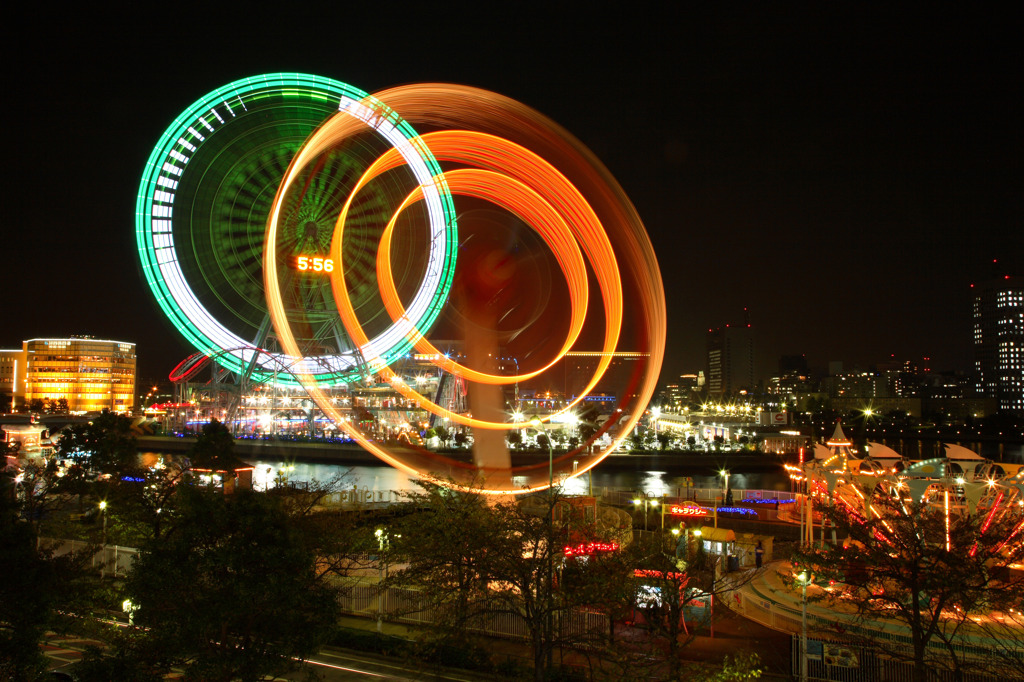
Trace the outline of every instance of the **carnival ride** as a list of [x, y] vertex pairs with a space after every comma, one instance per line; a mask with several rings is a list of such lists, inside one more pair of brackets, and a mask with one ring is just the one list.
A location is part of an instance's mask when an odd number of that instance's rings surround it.
[[[136, 235], [146, 281], [166, 315], [197, 352], [172, 371], [182, 403], [198, 390], [197, 418], [217, 417], [251, 429], [267, 416], [268, 394], [302, 410], [312, 432], [311, 406], [378, 458], [409, 473], [511, 494], [546, 487], [559, 474], [579, 475], [596, 465], [618, 442], [599, 448], [601, 429], [545, 464], [512, 467], [504, 435], [568, 416], [599, 383], [618, 351], [639, 351], [644, 359], [616, 391], [617, 434], [628, 434], [651, 397], [664, 354], [665, 302], [656, 259], [637, 213], [611, 175], [583, 145], [549, 119], [511, 99], [476, 88], [434, 84], [403, 86], [371, 95], [336, 80], [302, 74], [269, 74], [233, 82], [199, 99], [168, 127], [146, 165], [136, 208]], [[583, 390], [527, 422], [512, 420], [506, 388], [555, 374], [567, 352], [583, 350], [596, 357], [593, 375]], [[426, 451], [411, 433], [436, 419], [473, 432], [476, 445], [472, 463]], [[399, 409], [406, 436], [381, 427], [380, 415]], [[213, 378], [198, 388], [195, 381], [208, 367]], [[505, 357], [514, 357], [514, 371], [502, 366]]]
[[[826, 534], [826, 518], [815, 511], [827, 506], [838, 505], [854, 519], [884, 518], [885, 509], [897, 508], [907, 513], [936, 513], [945, 518], [948, 545], [948, 531], [952, 517], [984, 515], [980, 531], [983, 535], [998, 518], [1012, 521], [999, 527], [1009, 529], [999, 548], [1024, 541], [1024, 464], [993, 463], [961, 445], [946, 444], [946, 457], [915, 461], [907, 460], [891, 449], [878, 443], [867, 443], [868, 457], [858, 459], [838, 422], [833, 435], [825, 445], [814, 444], [814, 458], [797, 466], [785, 465], [791, 478], [805, 486], [806, 494], [800, 496], [798, 505], [803, 544], [814, 545], [815, 519], [819, 519], [822, 544]], [[872, 504], [879, 496], [898, 501], [897, 505]]]

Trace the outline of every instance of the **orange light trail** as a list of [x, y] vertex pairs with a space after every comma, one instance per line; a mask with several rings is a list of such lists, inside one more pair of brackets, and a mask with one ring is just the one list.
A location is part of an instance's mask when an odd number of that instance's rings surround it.
[[[440, 131], [421, 137], [438, 160], [483, 166], [485, 170], [463, 169], [444, 173], [449, 192], [489, 200], [514, 213], [541, 234], [554, 253], [567, 279], [572, 307], [569, 335], [557, 355], [539, 370], [519, 375], [499, 376], [476, 371], [447, 358], [416, 328], [408, 336], [419, 352], [433, 356], [430, 360], [444, 370], [480, 383], [511, 384], [537, 376], [559, 361], [575, 342], [583, 325], [587, 303], [587, 277], [578, 249], [582, 246], [594, 271], [604, 302], [606, 325], [603, 351], [590, 381], [577, 398], [557, 413], [545, 416], [544, 422], [573, 409], [598, 383], [612, 360], [622, 324], [622, 291], [615, 254], [598, 219], [581, 194], [555, 169], [534, 153], [499, 137], [470, 131]], [[390, 150], [375, 161], [355, 185], [338, 218], [331, 248], [332, 257], [342, 264], [331, 279], [343, 325], [358, 345], [365, 346], [369, 341], [351, 305], [343, 275], [342, 237], [347, 214], [356, 194], [373, 179], [403, 162], [396, 151]], [[441, 407], [396, 378], [379, 357], [367, 357], [367, 363], [403, 395], [434, 414], [463, 425], [479, 428], [511, 430], [525, 428], [526, 424], [488, 421], [459, 414]], [[378, 277], [383, 302], [393, 322], [406, 316], [394, 285], [389, 254], [391, 238], [397, 218], [410, 203], [422, 197], [418, 189], [409, 195], [391, 218], [383, 234], [377, 258]], [[563, 215], [573, 216], [573, 220], [564, 220]]]
[[[390, 258], [391, 240], [400, 213], [422, 198], [422, 183], [395, 209], [382, 235], [377, 256], [377, 277], [384, 307], [400, 334], [444, 371], [481, 384], [510, 384], [537, 376], [559, 361], [576, 344], [588, 314], [588, 265], [602, 297], [604, 328], [603, 345], [595, 370], [585, 388], [561, 411], [541, 417], [545, 422], [572, 409], [598, 384], [618, 349], [623, 322], [624, 277], [628, 277], [631, 304], [637, 315], [636, 334], [647, 350], [645, 368], [626, 391], [623, 406], [645, 405], [653, 394], [664, 355], [666, 322], [664, 291], [654, 253], [638, 215], [621, 188], [593, 155], [560, 127], [529, 108], [494, 93], [460, 86], [430, 84], [395, 88], [369, 98], [384, 103], [411, 125], [448, 128], [407, 140], [422, 155], [459, 166], [433, 178], [435, 190], [486, 200], [517, 216], [538, 233], [555, 258], [567, 284], [571, 308], [567, 337], [558, 353], [537, 370], [510, 377], [484, 373], [450, 360], [430, 343], [406, 311], [395, 287]], [[337, 220], [330, 253], [337, 265], [330, 279], [343, 327], [371, 370], [403, 396], [435, 414], [467, 426], [497, 430], [525, 428], [528, 424], [487, 421], [441, 408], [413, 389], [389, 368], [358, 321], [344, 279], [345, 266], [341, 246], [347, 216], [356, 196], [373, 178], [407, 163], [408, 154], [391, 149], [373, 162], [351, 190]], [[302, 357], [284, 307], [278, 280], [275, 247], [283, 199], [292, 183], [314, 159], [375, 122], [354, 119], [341, 111], [322, 125], [295, 156], [277, 192], [268, 223], [264, 255], [264, 277], [269, 313], [283, 351], [294, 358]], [[313, 377], [300, 365], [295, 375], [322, 411], [360, 445], [390, 465], [420, 478], [431, 476], [366, 435], [334, 406]], [[492, 493], [520, 493], [547, 487], [548, 471], [544, 466], [543, 480], [534, 472], [527, 487], [486, 491]], [[572, 468], [577, 476], [597, 465], [620, 439]], [[644, 409], [631, 409], [619, 424], [621, 434], [630, 432]]]

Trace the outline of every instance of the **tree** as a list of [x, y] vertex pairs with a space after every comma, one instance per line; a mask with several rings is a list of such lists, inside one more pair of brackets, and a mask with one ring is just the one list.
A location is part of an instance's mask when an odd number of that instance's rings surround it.
[[[815, 582], [836, 581], [844, 588], [823, 595], [840, 613], [850, 612], [851, 619], [838, 619], [837, 626], [848, 637], [852, 618], [860, 637], [892, 656], [913, 661], [915, 680], [927, 680], [929, 671], [939, 664], [961, 673], [964, 663], [954, 646], [976, 629], [969, 616], [994, 609], [1006, 594], [1019, 594], [1024, 584], [1007, 569], [1024, 558], [1019, 511], [991, 509], [974, 513], [949, 513], [948, 522], [943, 506], [910, 499], [902, 488], [891, 494], [879, 488], [869, 495], [864, 514], [842, 503], [820, 509], [845, 543], [804, 550], [795, 557], [798, 567], [812, 572]], [[873, 636], [884, 622], [899, 624], [909, 633], [910, 648], [882, 636]], [[951, 497], [956, 508], [958, 500], [955, 493]]]
[[[596, 640], [600, 633], [579, 633], [554, 626], [581, 603], [582, 589], [566, 590], [556, 574], [562, 563], [562, 551], [570, 532], [570, 524], [553, 522], [553, 509], [566, 504], [556, 491], [518, 500], [495, 502], [483, 495], [422, 483], [427, 493], [410, 496], [409, 509], [403, 520], [392, 529], [400, 531], [400, 541], [392, 534], [392, 551], [409, 565], [394, 575], [389, 582], [419, 588], [424, 598], [444, 619], [439, 625], [444, 641], [466, 643], [471, 630], [494, 618], [523, 619], [531, 646], [536, 680], [544, 679], [553, 660], [552, 652], [559, 642], [593, 635]], [[559, 513], [560, 518], [571, 518], [569, 513]]]
[[159, 672], [174, 666], [183, 667], [188, 678], [213, 680], [258, 679], [296, 669], [299, 661], [318, 652], [339, 614], [335, 590], [318, 570], [315, 550], [272, 496], [244, 490], [229, 496], [182, 485], [173, 526], [159, 539], [145, 543], [127, 581], [126, 592], [136, 607], [133, 634], [144, 644], [133, 651], [144, 652], [148, 664]]
[[62, 431], [58, 440], [57, 453], [59, 457], [72, 460], [81, 464], [91, 471], [107, 474], [124, 474], [138, 469], [138, 456], [130, 418], [109, 411], [105, 411], [88, 424], [74, 424]]
[[678, 680], [682, 678], [683, 669], [681, 651], [695, 638], [695, 632], [686, 630], [684, 622], [684, 609], [689, 601], [699, 596], [715, 598], [714, 569], [713, 558], [699, 551], [687, 562], [685, 557], [678, 557], [675, 552], [666, 551], [662, 537], [652, 542], [635, 544], [632, 551], [642, 574], [643, 591], [637, 593], [637, 603], [644, 616], [644, 621], [650, 629], [655, 644], [659, 644], [668, 668], [668, 680]]
[[488, 570], [492, 583], [487, 607], [488, 613], [519, 615], [525, 622], [533, 656], [534, 680], [546, 679], [546, 670], [551, 666], [553, 650], [558, 643], [558, 636], [553, 627], [554, 619], [574, 606], [565, 592], [556, 591], [554, 570], [556, 559], [560, 558], [564, 537], [556, 531], [552, 518], [559, 501], [558, 494], [543, 493], [536, 508], [540, 515], [531, 513], [518, 501], [497, 503], [491, 508], [499, 531], [492, 540], [493, 552], [488, 561]]
[[46, 659], [39, 644], [48, 630], [61, 629], [67, 624], [61, 614], [74, 600], [84, 598], [91, 591], [84, 587], [84, 564], [88, 553], [68, 554], [57, 557], [40, 545], [34, 525], [24, 519], [24, 496], [16, 495], [14, 479], [9, 472], [0, 472], [0, 554], [3, 558], [3, 576], [0, 580], [0, 679], [25, 680], [35, 679], [46, 667]]
[[637, 427], [630, 435], [628, 439], [631, 450], [636, 451], [642, 451], [647, 449], [648, 434]]
[[232, 470], [237, 463], [234, 456], [234, 438], [227, 426], [216, 419], [211, 419], [211, 421], [204, 425], [189, 453], [189, 457], [193, 466], [200, 468], [217, 470], [221, 469]]
[[393, 551], [407, 561], [407, 567], [395, 573], [389, 583], [413, 587], [429, 586], [422, 594], [429, 605], [443, 615], [439, 630], [442, 640], [454, 641], [467, 637], [470, 629], [480, 623], [486, 611], [492, 542], [500, 530], [484, 495], [455, 490], [427, 482], [419, 482], [425, 493], [408, 493], [407, 504], [408, 512], [388, 531], [396, 538], [392, 543]]

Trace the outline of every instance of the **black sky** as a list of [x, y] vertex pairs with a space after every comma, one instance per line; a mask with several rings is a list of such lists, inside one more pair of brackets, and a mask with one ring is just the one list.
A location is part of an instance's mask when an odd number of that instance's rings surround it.
[[22, 339], [83, 333], [137, 342], [142, 376], [161, 377], [191, 351], [163, 319], [142, 279], [134, 250], [134, 200], [145, 160], [172, 119], [203, 94], [240, 77], [275, 71], [303, 71], [339, 79], [371, 92], [401, 83], [448, 81], [483, 87], [519, 99], [562, 124], [594, 150], [626, 189], [649, 230], [665, 278], [669, 318], [667, 377], [701, 368], [706, 329], [740, 321], [746, 306], [756, 333], [761, 374], [769, 375], [779, 355], [805, 353], [813, 366], [835, 359], [866, 367], [893, 354], [900, 360], [931, 356], [934, 369], [967, 369], [970, 358], [969, 284], [994, 272], [1024, 272], [1021, 13], [943, 9], [918, 12], [832, 3], [788, 13], [764, 4], [702, 11], [646, 9], [646, 3], [588, 4], [558, 12], [509, 3], [505, 12], [436, 5], [407, 15], [399, 2], [316, 11], [295, 6], [267, 14], [235, 3], [231, 8], [128, 9], [101, 14], [20, 11], [7, 26], [7, 174], [0, 282], [4, 312], [0, 347], [15, 347]]

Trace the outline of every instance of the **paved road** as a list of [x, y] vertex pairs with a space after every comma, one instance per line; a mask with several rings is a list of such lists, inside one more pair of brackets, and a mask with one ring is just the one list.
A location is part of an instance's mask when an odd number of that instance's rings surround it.
[[[493, 678], [475, 676], [471, 673], [445, 671], [436, 673], [423, 670], [422, 666], [411, 666], [402, 661], [325, 647], [318, 655], [306, 664], [318, 673], [326, 682], [347, 682], [357, 680], [401, 681], [476, 682]], [[284, 679], [303, 679], [301, 671]]]
[[[319, 655], [307, 662], [306, 667], [313, 670], [326, 682], [378, 681], [383, 682], [413, 681], [418, 682], [432, 681], [441, 682], [478, 682], [492, 678], [475, 676], [470, 673], [456, 672], [432, 672], [424, 670], [422, 666], [408, 665], [404, 661], [388, 659], [382, 656], [367, 655], [329, 647], [322, 650]], [[97, 640], [51, 633], [43, 644], [43, 650], [49, 661], [49, 669], [55, 669], [80, 661], [86, 649], [93, 646], [104, 647], [103, 643]], [[276, 679], [285, 680], [306, 680], [305, 671], [299, 671], [293, 674]], [[163, 679], [169, 680], [180, 679], [180, 675], [172, 673]]]

